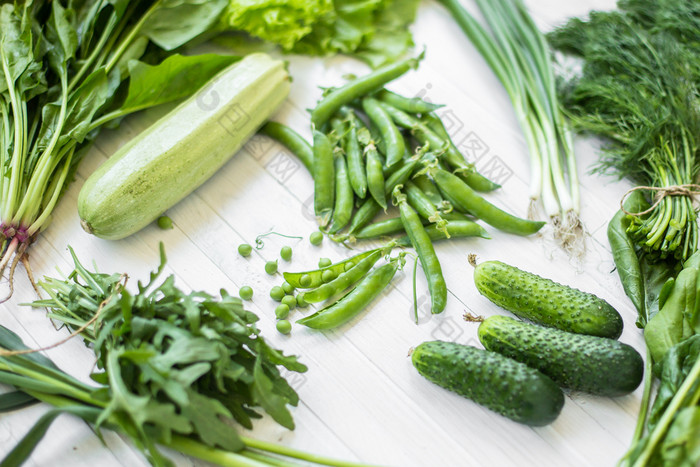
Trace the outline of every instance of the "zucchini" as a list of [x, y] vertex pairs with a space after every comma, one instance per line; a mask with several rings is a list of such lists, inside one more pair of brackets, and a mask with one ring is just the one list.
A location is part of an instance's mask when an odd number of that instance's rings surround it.
[[493, 316], [486, 319], [480, 324], [478, 332], [479, 339], [486, 349], [497, 352], [539, 370], [561, 386], [575, 390], [603, 396], [618, 396], [627, 394], [635, 390], [641, 382], [643, 377], [644, 364], [641, 356], [634, 348], [613, 339], [577, 334], [522, 322], [508, 316]]
[[493, 352], [450, 342], [433, 341], [422, 343], [415, 348], [412, 354], [412, 363], [419, 373], [430, 381], [465, 397], [517, 422], [533, 426], [542, 426], [553, 422], [559, 414], [564, 404], [564, 395], [560, 388], [548, 377], [540, 372], [521, 363]]
[[604, 300], [594, 295], [555, 282], [498, 261], [487, 261], [475, 266], [474, 279], [478, 291], [492, 302], [522, 318], [542, 325], [576, 333], [616, 339], [622, 334], [623, 322], [619, 313]]
[[284, 100], [289, 92], [289, 76], [282, 61], [274, 59], [265, 54], [252, 54], [218, 73], [207, 85], [125, 145], [87, 179], [79, 194], [78, 207], [82, 226], [88, 232], [104, 239], [121, 239], [136, 232], [147, 225], [210, 178], [256, 131]]

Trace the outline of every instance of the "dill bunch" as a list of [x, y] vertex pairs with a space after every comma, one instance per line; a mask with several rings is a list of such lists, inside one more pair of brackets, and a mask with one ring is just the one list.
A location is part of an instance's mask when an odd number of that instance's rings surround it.
[[697, 216], [690, 197], [700, 166], [697, 138], [700, 134], [700, 47], [697, 40], [700, 36], [700, 7], [684, 0], [664, 0], [658, 3], [647, 0], [629, 0], [619, 3], [620, 10], [612, 12], [592, 12], [588, 20], [573, 19], [549, 35], [553, 47], [583, 60], [580, 73], [562, 84], [559, 89], [562, 101], [576, 130], [604, 137], [607, 141], [595, 170], [629, 178], [639, 185], [652, 187], [644, 190], [653, 206], [649, 213], [632, 216], [628, 233], [637, 245], [654, 257], [685, 259], [697, 250], [698, 236]]

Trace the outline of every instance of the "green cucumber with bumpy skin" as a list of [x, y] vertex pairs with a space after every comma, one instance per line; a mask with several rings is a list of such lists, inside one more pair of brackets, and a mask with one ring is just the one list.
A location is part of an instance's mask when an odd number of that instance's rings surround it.
[[206, 181], [235, 154], [285, 99], [289, 91], [289, 76], [282, 61], [274, 59], [264, 54], [251, 54], [217, 74], [207, 85], [121, 148], [90, 176], [81, 189], [78, 200], [78, 208], [83, 229], [104, 239], [121, 239], [143, 228]]
[[635, 349], [616, 340], [594, 336], [576, 334], [523, 322], [507, 316], [491, 316], [481, 323], [478, 331], [479, 339], [486, 349], [494, 351], [539, 370], [563, 387], [602, 396], [621, 396], [634, 391], [642, 381], [644, 369], [643, 359]]
[[432, 341], [420, 344], [412, 352], [412, 363], [421, 375], [435, 384], [455, 392], [517, 422], [533, 426], [542, 426], [553, 422], [559, 414], [564, 404], [564, 396], [560, 388], [548, 377], [540, 372], [521, 363], [493, 352], [450, 342]]
[[538, 324], [580, 334], [585, 334], [616, 339], [622, 334], [623, 322], [619, 313], [606, 301], [594, 295], [555, 282], [498, 261], [487, 261], [475, 266], [474, 279], [478, 291], [494, 303], [520, 317]]

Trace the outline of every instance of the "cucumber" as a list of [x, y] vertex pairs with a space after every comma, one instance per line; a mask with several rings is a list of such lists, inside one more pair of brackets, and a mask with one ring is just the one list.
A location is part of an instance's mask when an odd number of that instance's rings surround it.
[[603, 396], [618, 396], [630, 393], [638, 387], [643, 378], [644, 365], [642, 357], [634, 348], [613, 339], [577, 334], [522, 322], [508, 316], [493, 316], [486, 319], [480, 324], [478, 332], [479, 338], [484, 347], [537, 369], [563, 387]]
[[282, 61], [261, 53], [249, 55], [220, 72], [203, 88], [121, 148], [90, 176], [81, 189], [78, 200], [78, 207], [82, 226], [88, 232], [105, 239], [121, 239], [138, 231], [186, 196], [208, 179], [246, 142], [285, 99], [289, 91], [289, 76]]
[[540, 372], [521, 363], [493, 352], [450, 342], [433, 341], [422, 343], [415, 348], [412, 354], [412, 363], [420, 374], [432, 382], [457, 393], [517, 422], [533, 426], [542, 426], [553, 422], [559, 414], [564, 404], [564, 395], [560, 388], [548, 377]]
[[594, 295], [555, 282], [498, 261], [487, 261], [475, 266], [474, 279], [478, 291], [492, 302], [522, 318], [542, 325], [576, 333], [616, 339], [622, 334], [623, 322], [619, 313], [604, 300]]

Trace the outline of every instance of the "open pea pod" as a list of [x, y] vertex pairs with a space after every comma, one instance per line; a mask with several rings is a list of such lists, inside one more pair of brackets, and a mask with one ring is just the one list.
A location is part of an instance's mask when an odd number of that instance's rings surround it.
[[299, 289], [310, 289], [318, 287], [324, 284], [322, 276], [325, 271], [329, 270], [333, 272], [333, 276], [337, 277], [344, 272], [356, 265], [365, 258], [371, 255], [375, 252], [381, 250], [381, 248], [369, 250], [337, 263], [332, 264], [329, 266], [310, 271], [300, 272], [287, 272], [283, 273], [284, 279], [293, 287]]
[[296, 322], [313, 329], [327, 330], [341, 326], [358, 315], [375, 299], [385, 290], [403, 263], [403, 257], [394, 259], [390, 262], [375, 269], [364, 277], [355, 287], [338, 301], [325, 308]]
[[365, 276], [383, 255], [381, 250], [377, 249], [348, 270], [342, 273], [332, 281], [323, 284], [317, 288], [303, 294], [304, 300], [308, 303], [315, 303], [322, 302], [353, 285]]

